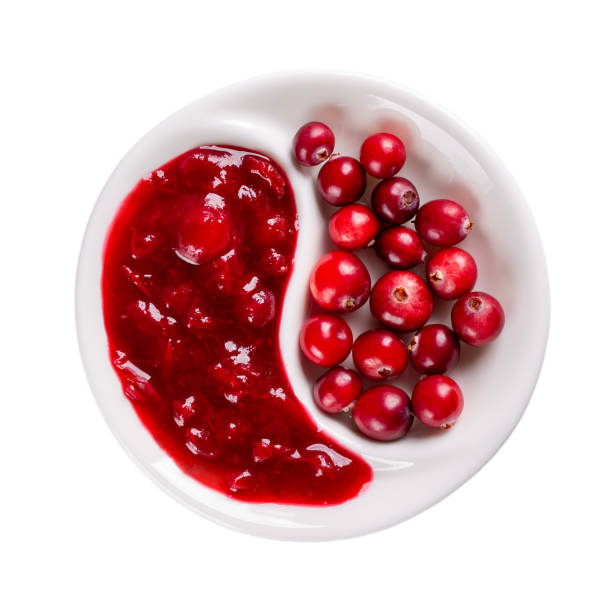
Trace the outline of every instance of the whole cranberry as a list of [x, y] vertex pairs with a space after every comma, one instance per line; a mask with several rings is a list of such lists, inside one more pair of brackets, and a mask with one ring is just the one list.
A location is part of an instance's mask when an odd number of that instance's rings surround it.
[[244, 272], [243, 263], [240, 259], [235, 249], [231, 250], [206, 265], [199, 267], [197, 277], [205, 292], [213, 296], [228, 297], [236, 290], [242, 277]]
[[492, 296], [483, 292], [473, 292], [464, 295], [454, 304], [451, 314], [451, 319], [453, 328], [461, 340], [473, 346], [484, 346], [499, 336], [505, 323], [505, 315], [501, 304]]
[[252, 220], [248, 234], [251, 239], [253, 245], [260, 248], [277, 248], [282, 247], [287, 243], [287, 238], [291, 231], [287, 218], [279, 214], [271, 214], [267, 215], [258, 215]]
[[226, 251], [229, 246], [232, 235], [232, 225], [228, 214], [223, 210], [208, 206], [195, 206], [185, 215], [179, 231], [176, 253], [180, 258], [190, 263], [198, 265], [211, 261]]
[[350, 204], [342, 208], [332, 215], [329, 222], [329, 233], [332, 240], [339, 248], [347, 250], [356, 250], [372, 245], [380, 227], [379, 221], [373, 212], [367, 207], [361, 204]]
[[419, 207], [420, 199], [415, 186], [409, 180], [399, 177], [394, 177], [382, 181], [373, 189], [371, 200], [373, 209], [380, 218], [390, 224], [403, 224], [412, 218], [416, 214]]
[[366, 331], [355, 340], [352, 352], [355, 365], [361, 374], [373, 380], [381, 381], [399, 376], [405, 370], [408, 360], [408, 352], [405, 344], [396, 334], [387, 330], [380, 329]]
[[329, 158], [333, 151], [335, 143], [335, 138], [331, 129], [324, 123], [315, 121], [304, 124], [297, 132], [294, 139], [294, 149], [297, 160], [301, 165], [312, 166], [317, 165]]
[[370, 299], [370, 308], [373, 316], [386, 325], [396, 330], [404, 332], [413, 331], [425, 325], [433, 310], [433, 299], [425, 282], [417, 275], [408, 271], [394, 271], [386, 274], [379, 279], [373, 287]]
[[311, 274], [309, 284], [312, 295], [317, 304], [323, 309], [334, 312], [351, 312], [364, 304], [370, 292], [371, 282], [368, 270], [362, 262], [352, 253], [336, 250], [323, 255], [316, 264]]
[[436, 246], [451, 246], [463, 240], [472, 229], [472, 222], [464, 208], [455, 201], [444, 199], [430, 201], [419, 209], [415, 221], [417, 231], [423, 239]]
[[401, 140], [392, 134], [381, 132], [370, 136], [363, 142], [360, 153], [360, 159], [362, 164], [368, 173], [374, 177], [383, 178], [391, 177], [398, 172], [403, 165], [406, 159], [406, 153], [405, 148]]
[[317, 365], [328, 367], [336, 365], [343, 361], [349, 354], [352, 348], [353, 338], [350, 328], [346, 322], [338, 316], [330, 314], [317, 314], [306, 320], [302, 327], [299, 339], [301, 348], [306, 357]]
[[377, 385], [364, 392], [358, 399], [353, 409], [353, 420], [362, 433], [371, 438], [382, 441], [390, 441], [400, 438], [408, 432], [413, 422], [413, 416], [410, 411], [410, 399], [404, 391], [392, 385]]
[[356, 201], [363, 195], [366, 185], [366, 178], [364, 170], [359, 161], [349, 156], [340, 156], [332, 159], [323, 165], [318, 176], [318, 188], [324, 200], [330, 204], [340, 206]]
[[460, 248], [450, 247], [442, 249], [431, 256], [426, 266], [427, 278], [430, 287], [434, 294], [443, 299], [455, 299], [472, 290], [476, 282], [477, 276], [477, 269], [476, 262], [470, 254]]
[[258, 154], [247, 154], [242, 159], [242, 167], [246, 170], [263, 185], [265, 185], [272, 194], [278, 198], [284, 196], [286, 185], [286, 181], [284, 177], [271, 161], [263, 156]]
[[237, 320], [247, 327], [258, 329], [262, 328], [274, 319], [276, 312], [275, 308], [276, 306], [274, 293], [266, 288], [251, 292], [238, 295], [235, 300], [235, 313]]
[[447, 325], [437, 324], [432, 324], [424, 327], [413, 337], [408, 347], [411, 363], [417, 372], [428, 375], [435, 374], [443, 374], [457, 363], [460, 353], [460, 344], [456, 335]]
[[[212, 187], [213, 179], [211, 178], [216, 172], [217, 168], [215, 162], [211, 158], [211, 154], [218, 159], [225, 159], [229, 160], [231, 153], [223, 151], [213, 151], [207, 148], [199, 148], [183, 157], [178, 166], [179, 171], [179, 175], [184, 185], [190, 190], [196, 192], [206, 192]], [[159, 174], [155, 171], [152, 176], [159, 179]]]
[[413, 230], [404, 226], [393, 226], [382, 231], [379, 235], [376, 241], [376, 249], [377, 253], [391, 268], [400, 269], [405, 269], [410, 268], [425, 261], [426, 253], [422, 242], [417, 233]]
[[274, 248], [270, 248], [263, 251], [260, 263], [262, 272], [268, 279], [277, 279], [286, 275], [289, 271], [289, 262], [285, 256]]
[[350, 410], [356, 400], [361, 393], [362, 389], [362, 383], [357, 373], [350, 369], [338, 366], [329, 370], [318, 379], [314, 386], [314, 396], [317, 406], [322, 410], [328, 413], [337, 413]]
[[446, 429], [454, 425], [463, 410], [464, 400], [462, 391], [455, 381], [445, 375], [433, 375], [420, 380], [414, 388], [412, 399], [412, 411], [423, 424], [432, 427]]

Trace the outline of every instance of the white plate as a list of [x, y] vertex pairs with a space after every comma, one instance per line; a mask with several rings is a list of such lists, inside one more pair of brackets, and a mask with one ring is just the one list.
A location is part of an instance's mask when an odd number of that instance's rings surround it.
[[[519, 420], [533, 391], [544, 355], [549, 323], [549, 291], [544, 255], [532, 215], [514, 180], [490, 148], [446, 111], [399, 86], [371, 77], [339, 73], [285, 73], [250, 79], [206, 96], [169, 117], [145, 136], [121, 161], [98, 198], [84, 238], [77, 277], [77, 322], [81, 352], [91, 387], [107, 422], [127, 452], [156, 483], [188, 507], [221, 524], [256, 535], [292, 540], [324, 540], [358, 535], [384, 528], [408, 519], [445, 497], [479, 470], [501, 446]], [[359, 497], [334, 507], [312, 507], [238, 502], [206, 487], [184, 474], [156, 444], [123, 394], [109, 360], [103, 320], [100, 282], [104, 237], [119, 205], [141, 177], [184, 151], [202, 144], [232, 144], [268, 153], [284, 167], [293, 185], [301, 224], [295, 266], [286, 297], [281, 326], [281, 347], [293, 389], [320, 426], [342, 443], [365, 457], [374, 469], [373, 483]], [[360, 142], [373, 131], [389, 131], [401, 136], [407, 147], [408, 159], [400, 174], [416, 183], [423, 202], [443, 196], [462, 202], [475, 222], [474, 230], [461, 246], [472, 252], [479, 265], [477, 288], [496, 295], [506, 310], [506, 326], [500, 338], [482, 350], [463, 346], [461, 362], [452, 374], [464, 390], [465, 408], [459, 423], [449, 431], [431, 433], [416, 425], [406, 438], [392, 443], [369, 442], [341, 421], [317, 411], [310, 395], [315, 370], [302, 363], [296, 337], [308, 308], [307, 275], [319, 255], [331, 248], [326, 235], [326, 220], [335, 209], [318, 202], [314, 188], [315, 170], [297, 168], [291, 158], [291, 141], [297, 127], [314, 118], [330, 124], [336, 135], [337, 151], [358, 157]], [[348, 317], [355, 335], [373, 324], [367, 306]], [[370, 253], [365, 257], [375, 280], [384, 268]], [[436, 309], [434, 320], [448, 320], [449, 304]], [[408, 373], [399, 380], [409, 393], [416, 377]]]

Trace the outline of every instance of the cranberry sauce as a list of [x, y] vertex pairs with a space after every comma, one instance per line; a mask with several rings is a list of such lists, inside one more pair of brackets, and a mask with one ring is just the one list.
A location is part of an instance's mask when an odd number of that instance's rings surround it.
[[371, 479], [371, 470], [365, 462], [319, 431], [293, 393], [283, 365], [278, 338], [280, 314], [295, 247], [297, 231], [296, 209], [290, 185], [281, 169], [265, 155], [232, 148], [206, 146], [187, 152], [142, 179], [120, 208], [107, 238], [102, 282], [104, 315], [112, 363], [137, 414], [157, 442], [186, 474], [225, 494], [246, 501], [320, 505], [339, 503], [356, 496]]

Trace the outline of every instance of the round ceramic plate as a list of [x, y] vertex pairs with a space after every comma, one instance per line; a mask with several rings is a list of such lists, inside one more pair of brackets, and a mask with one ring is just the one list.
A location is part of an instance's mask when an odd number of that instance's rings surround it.
[[[149, 132], [121, 161], [104, 188], [93, 211], [82, 246], [77, 279], [77, 322], [81, 351], [91, 387], [108, 424], [129, 455], [161, 487], [190, 508], [216, 522], [251, 534], [292, 540], [321, 540], [355, 536], [384, 528], [410, 518], [445, 497], [479, 470], [501, 446], [519, 420], [534, 389], [545, 351], [549, 319], [549, 293], [544, 255], [532, 215], [513, 178], [486, 144], [448, 112], [397, 85], [369, 77], [339, 73], [292, 73], [266, 76], [242, 82], [206, 96], [180, 110]], [[143, 176], [179, 154], [198, 145], [219, 143], [254, 149], [269, 154], [283, 166], [294, 188], [300, 223], [294, 269], [286, 295], [280, 330], [281, 348], [293, 389], [318, 425], [350, 449], [361, 454], [373, 466], [373, 482], [361, 495], [340, 505], [317, 507], [243, 503], [229, 498], [190, 478], [159, 448], [126, 399], [110, 363], [102, 312], [101, 279], [103, 247], [107, 230], [121, 202]], [[465, 409], [456, 427], [441, 433], [416, 425], [407, 437], [388, 444], [366, 440], [342, 420], [323, 414], [315, 408], [310, 391], [316, 370], [303, 363], [296, 337], [309, 308], [307, 277], [317, 258], [331, 247], [325, 226], [332, 209], [318, 201], [314, 184], [317, 170], [297, 167], [292, 157], [291, 142], [297, 127], [315, 118], [330, 125], [336, 134], [336, 151], [357, 157], [362, 140], [375, 131], [389, 131], [401, 137], [407, 148], [407, 162], [399, 174], [411, 179], [418, 187], [422, 202], [442, 197], [460, 201], [475, 221], [474, 229], [462, 245], [474, 255], [480, 268], [476, 288], [496, 295], [506, 310], [506, 328], [495, 342], [481, 350], [463, 345], [461, 361], [452, 374], [464, 391]], [[367, 306], [347, 317], [355, 335], [373, 325]], [[370, 252], [363, 255], [375, 280], [385, 268]], [[450, 305], [438, 306], [431, 321], [449, 321]], [[417, 376], [408, 372], [396, 382], [410, 393]]]

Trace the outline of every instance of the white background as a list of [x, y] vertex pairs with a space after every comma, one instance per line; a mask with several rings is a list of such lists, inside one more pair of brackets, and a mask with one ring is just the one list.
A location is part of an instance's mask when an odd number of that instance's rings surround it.
[[[20, 2], [1, 9], [0, 20], [0, 176], [2, 417], [0, 423], [0, 610], [384, 610], [610, 610], [612, 393], [610, 313], [612, 195], [612, 42], [605, 2], [433, 2], [340, 1], [276, 2]], [[442, 103], [483, 135], [507, 164], [533, 207], [548, 257], [552, 295], [552, 331], [542, 375], [525, 416], [502, 450], [479, 474], [440, 504], [392, 530], [347, 541], [307, 544], [266, 541], [228, 531], [192, 514], [155, 487], [123, 453], [102, 420], [85, 380], [77, 350], [73, 308], [73, 286], [79, 245], [90, 210], [107, 176], [128, 148], [158, 121], [196, 97], [232, 81], [264, 72], [298, 68], [331, 68], [355, 70], [391, 78]], [[515, 338], [529, 350], [529, 337]]]

